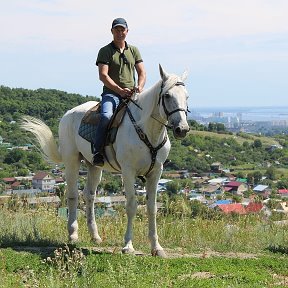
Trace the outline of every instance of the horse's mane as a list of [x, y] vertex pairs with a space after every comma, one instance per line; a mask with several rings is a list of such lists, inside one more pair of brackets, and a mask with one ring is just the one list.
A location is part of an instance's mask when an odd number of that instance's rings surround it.
[[141, 114], [142, 116], [140, 120], [141, 123], [145, 122], [151, 115], [153, 111], [155, 106], [157, 105], [159, 100], [160, 94], [164, 94], [171, 88], [179, 81], [182, 81], [180, 76], [175, 75], [173, 74], [172, 73], [164, 83], [164, 87], [161, 87], [163, 82], [162, 80], [159, 80], [155, 85], [151, 87], [139, 94], [137, 96], [136, 102], [142, 109]]

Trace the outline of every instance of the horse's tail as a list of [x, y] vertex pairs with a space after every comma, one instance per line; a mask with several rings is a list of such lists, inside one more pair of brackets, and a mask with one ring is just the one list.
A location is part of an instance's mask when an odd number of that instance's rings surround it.
[[61, 155], [58, 150], [58, 145], [57, 147], [56, 141], [51, 130], [45, 123], [40, 120], [30, 116], [24, 116], [20, 125], [20, 127], [24, 130], [31, 132], [36, 138], [39, 143], [41, 148], [41, 152], [44, 158], [47, 160], [53, 161], [55, 163], [61, 163], [62, 159]]

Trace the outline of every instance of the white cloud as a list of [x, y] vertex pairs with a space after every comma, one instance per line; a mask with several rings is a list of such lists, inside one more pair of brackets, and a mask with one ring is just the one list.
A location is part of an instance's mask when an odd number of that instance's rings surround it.
[[104, 43], [111, 39], [110, 26], [113, 18], [121, 16], [126, 18], [130, 27], [131, 40], [144, 45], [150, 45], [164, 42], [168, 45], [172, 43], [186, 43], [210, 38], [235, 37], [248, 35], [279, 34], [288, 33], [288, 18], [285, 14], [288, 9], [288, 1], [274, 0], [241, 0], [237, 1], [225, 0], [189, 0], [175, 1], [163, 0], [157, 1], [147, 0], [136, 6], [134, 0], [124, 1], [116, 5], [114, 0], [107, 0], [100, 5], [98, 1], [92, 0], [48, 0], [44, 1], [34, 0], [27, 1], [15, 0], [10, 0], [1, 4], [0, 21], [1, 27], [5, 27], [1, 33], [2, 43], [6, 42], [12, 46], [22, 44], [46, 47], [48, 49], [87, 49], [100, 43]]

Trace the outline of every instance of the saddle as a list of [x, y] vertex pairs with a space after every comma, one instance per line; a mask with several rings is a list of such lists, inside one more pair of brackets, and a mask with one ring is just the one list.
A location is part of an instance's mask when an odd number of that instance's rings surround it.
[[[94, 138], [95, 140], [96, 134], [97, 126], [100, 120], [101, 102], [100, 102], [94, 106], [87, 111], [82, 119], [78, 132], [80, 136], [92, 144]], [[122, 101], [118, 106], [114, 112], [112, 116], [108, 125], [107, 130], [105, 142], [105, 146], [109, 145], [114, 143], [117, 134], [118, 128], [122, 122], [123, 119], [126, 112], [127, 107], [126, 102]]]

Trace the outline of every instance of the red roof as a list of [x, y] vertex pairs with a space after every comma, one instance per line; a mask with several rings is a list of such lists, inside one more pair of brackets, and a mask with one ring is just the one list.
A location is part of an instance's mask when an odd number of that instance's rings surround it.
[[229, 182], [224, 186], [229, 187], [238, 187], [243, 183], [241, 182], [235, 181], [231, 181]]
[[13, 183], [12, 182], [11, 187], [17, 187], [21, 185], [21, 183], [17, 181]]
[[288, 189], [279, 189], [278, 192], [280, 194], [288, 194]]
[[55, 182], [58, 183], [63, 183], [64, 181], [65, 180], [61, 177], [57, 177], [59, 178], [55, 178]]
[[219, 204], [218, 206], [221, 210], [223, 212], [226, 214], [232, 213], [233, 212], [239, 214], [246, 214], [245, 208], [241, 205], [243, 204], [238, 203], [235, 203], [231, 204]]
[[250, 202], [246, 207], [245, 209], [247, 213], [253, 213], [258, 212], [263, 208], [263, 204], [261, 203]]
[[17, 180], [13, 177], [7, 177], [9, 178], [4, 178], [2, 179], [4, 182], [11, 183], [15, 182]]
[[41, 180], [47, 176], [48, 175], [50, 175], [46, 172], [38, 172], [38, 173], [34, 175], [33, 179], [36, 180]]

